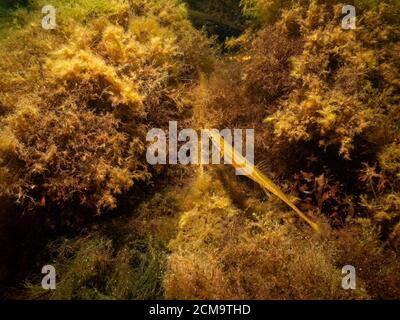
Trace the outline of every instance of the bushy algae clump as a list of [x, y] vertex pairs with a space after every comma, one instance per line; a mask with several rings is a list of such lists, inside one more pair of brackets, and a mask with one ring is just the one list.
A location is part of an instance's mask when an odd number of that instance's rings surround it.
[[[84, 5], [69, 3], [60, 4], [59, 12], [61, 16], [70, 14], [73, 22], [60, 23], [59, 29], [66, 28], [65, 33], [57, 29], [51, 37], [46, 39], [38, 25], [29, 25], [4, 40], [5, 46], [28, 38], [28, 29], [36, 32], [29, 35], [37, 50], [5, 51], [1, 53], [4, 58], [2, 67], [8, 77], [3, 78], [0, 88], [0, 105], [6, 114], [1, 120], [0, 179], [0, 191], [13, 198], [27, 211], [43, 206], [57, 210], [61, 208], [79, 204], [98, 214], [116, 207], [116, 196], [125, 193], [136, 183], [149, 180], [151, 174], [144, 157], [146, 131], [150, 127], [163, 127], [165, 119], [162, 115], [182, 116], [189, 105], [185, 96], [196, 81], [199, 72], [207, 72], [213, 68], [211, 41], [192, 27], [187, 18], [185, 7], [174, 1], [161, 2], [153, 1], [116, 1], [119, 6], [113, 7], [114, 1], [103, 7], [91, 2]], [[24, 62], [16, 66], [10, 63], [14, 54], [31, 64], [30, 69], [25, 70]], [[20, 88], [14, 88], [17, 80]]]

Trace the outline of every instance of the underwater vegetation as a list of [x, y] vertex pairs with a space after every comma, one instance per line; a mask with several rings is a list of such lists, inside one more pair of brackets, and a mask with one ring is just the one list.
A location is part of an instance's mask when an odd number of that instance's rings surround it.
[[[400, 299], [400, 5], [399, 1], [349, 0], [358, 11], [355, 30], [342, 30], [342, 0], [226, 0], [222, 1], [138, 0], [51, 0], [57, 11], [57, 27], [51, 31], [42, 29], [44, 0], [4, 1], [0, 6], [0, 200], [0, 296], [9, 299]], [[146, 133], [153, 128], [167, 129], [170, 121], [177, 121], [180, 128], [251, 128], [255, 130], [255, 174], [249, 178], [235, 176], [235, 165], [153, 166], [146, 161]], [[41, 268], [51, 264], [57, 271], [57, 290], [43, 290]], [[352, 264], [357, 270], [357, 289], [342, 289], [342, 267]]]

